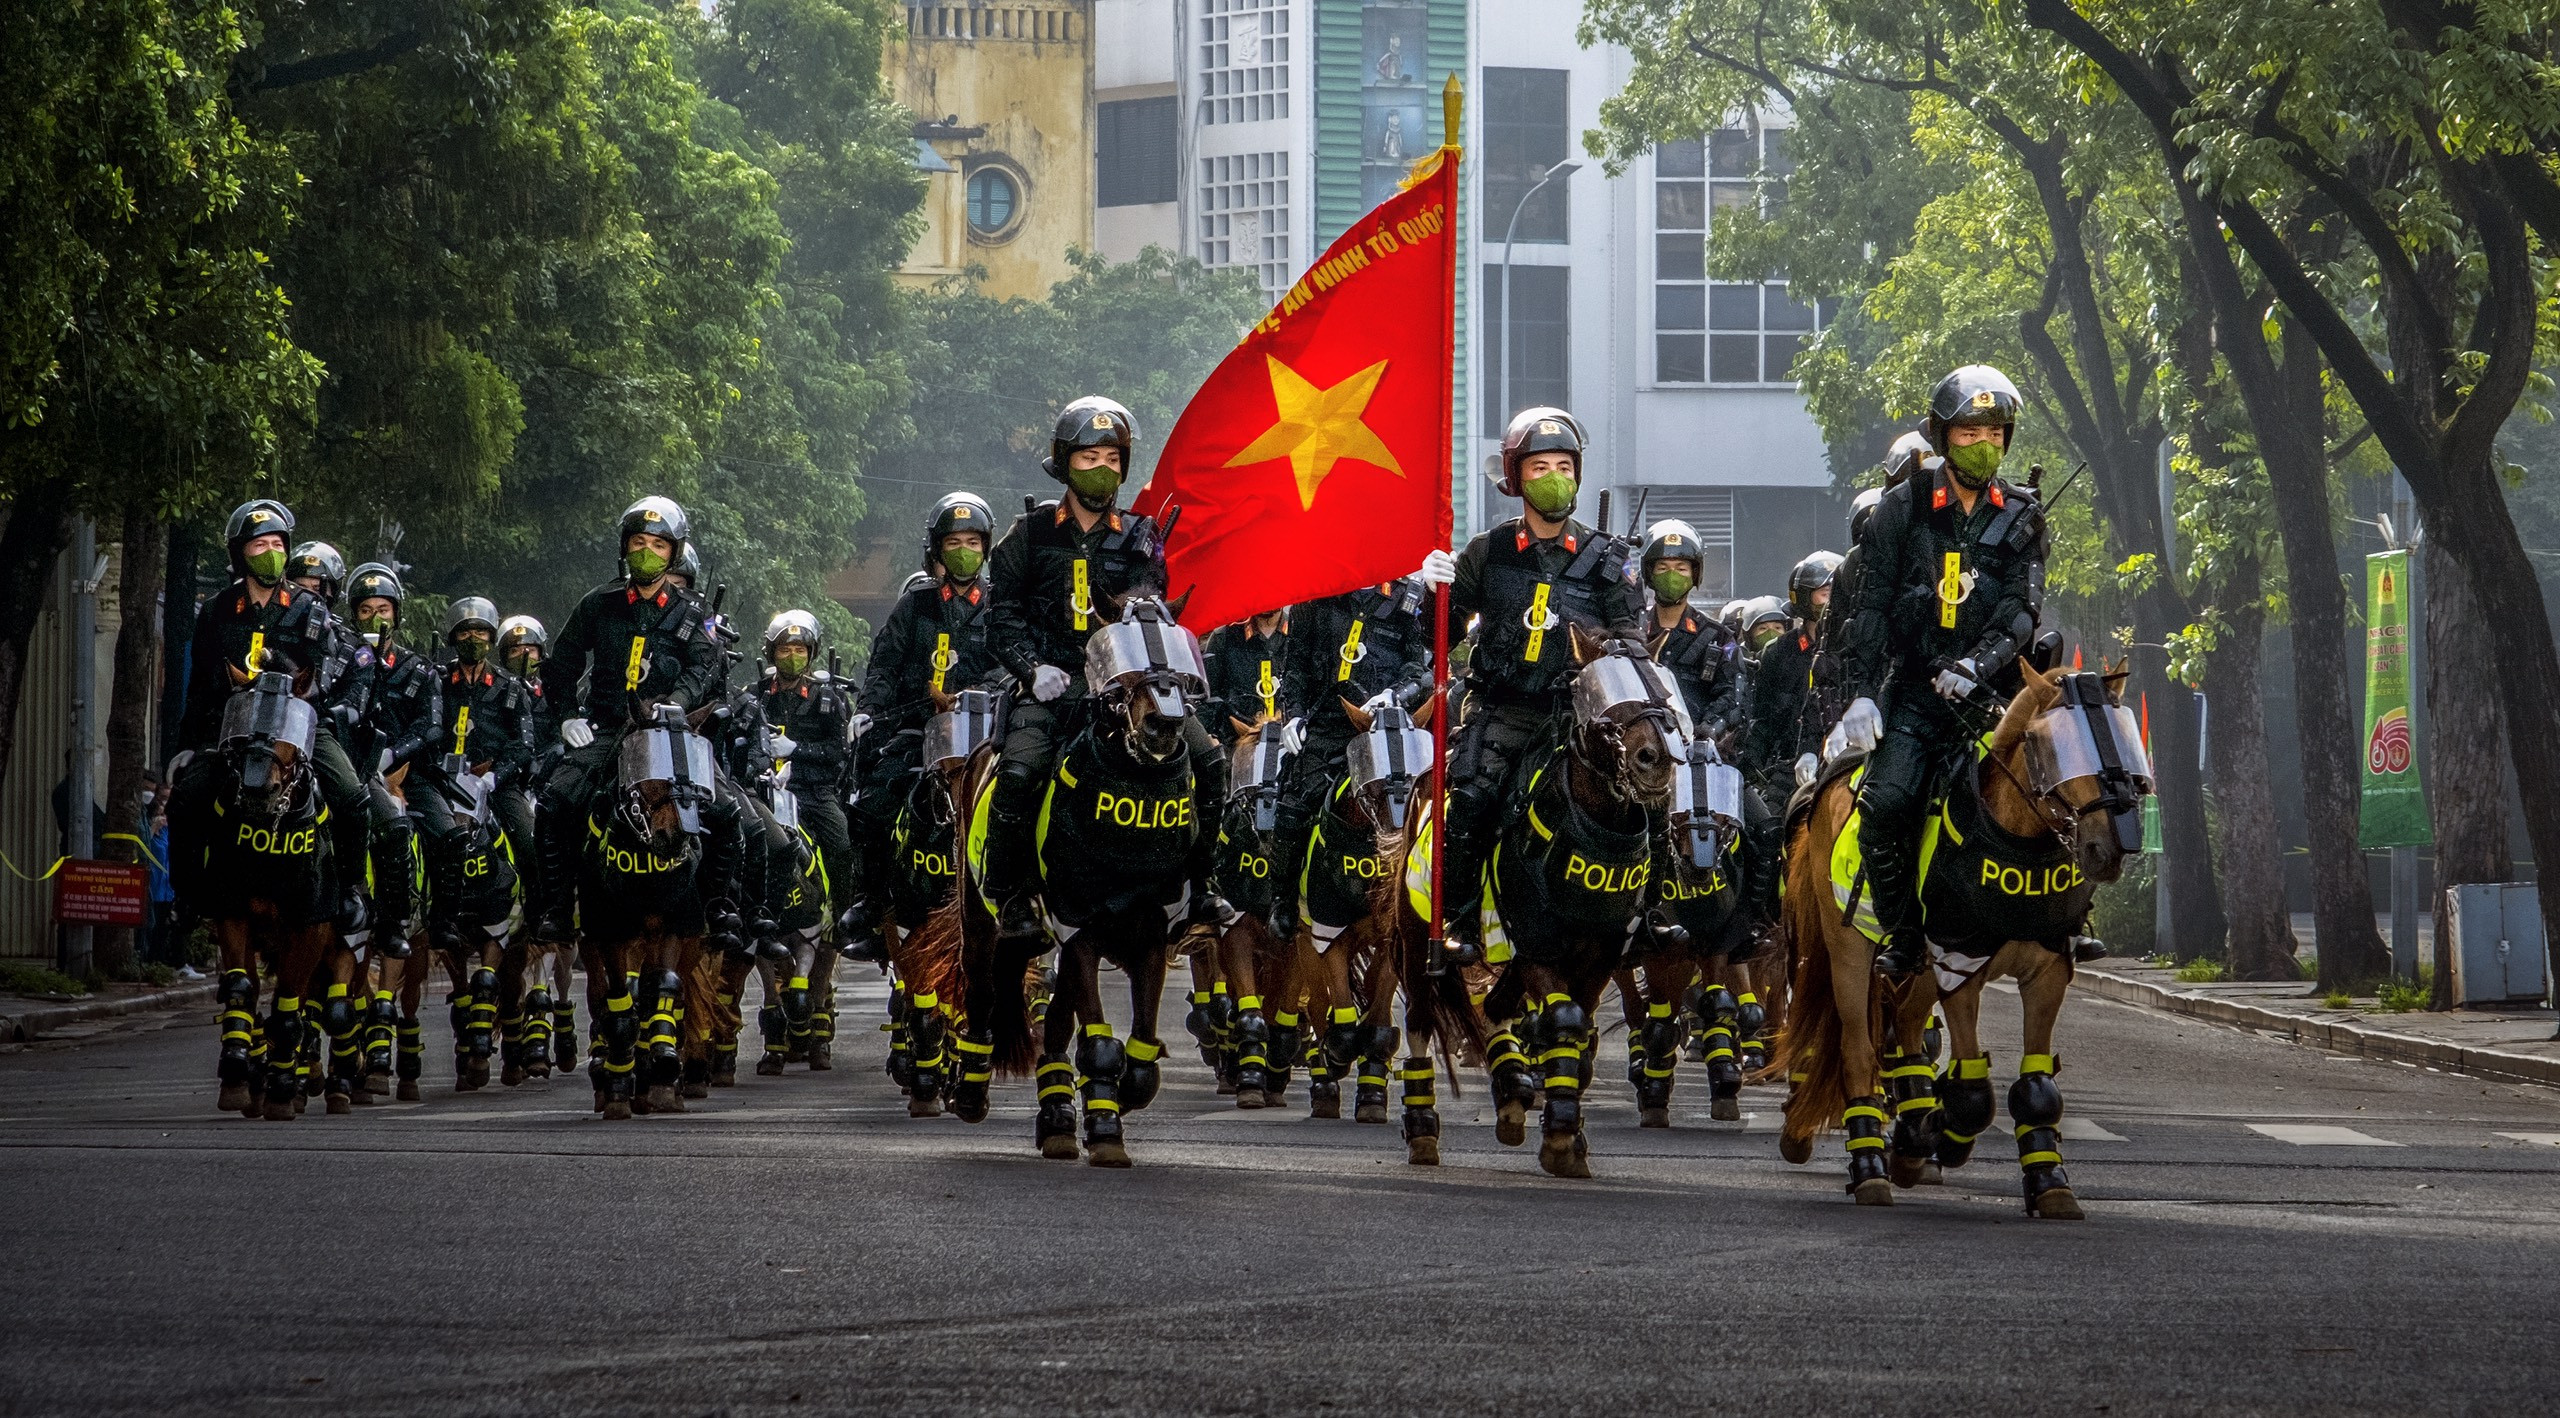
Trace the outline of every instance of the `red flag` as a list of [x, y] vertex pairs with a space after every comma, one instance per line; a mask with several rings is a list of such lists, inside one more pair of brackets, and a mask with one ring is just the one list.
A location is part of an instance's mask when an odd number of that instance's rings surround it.
[[1411, 185], [1351, 225], [1219, 366], [1182, 412], [1136, 509], [1154, 516], [1177, 504], [1182, 514], [1167, 547], [1170, 592], [1193, 594], [1182, 619], [1201, 630], [1303, 601], [1393, 579], [1415, 571], [1428, 551], [1448, 546], [1451, 531], [1457, 150], [1445, 147], [1419, 169]]

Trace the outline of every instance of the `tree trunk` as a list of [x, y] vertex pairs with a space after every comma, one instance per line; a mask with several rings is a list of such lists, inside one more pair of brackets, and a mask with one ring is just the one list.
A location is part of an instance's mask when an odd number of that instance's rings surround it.
[[[2432, 524], [2421, 544], [2427, 659], [2425, 690], [2428, 715], [2424, 780], [2437, 861], [2431, 907], [2435, 942], [2446, 943], [2451, 934], [2443, 902], [2447, 886], [2509, 880], [2511, 873], [2502, 762], [2496, 750], [2505, 737], [2506, 718], [2497, 695], [2482, 692], [2480, 668], [2499, 656], [2491, 621]], [[2433, 974], [2431, 1008], [2453, 1007], [2451, 971], [2440, 950]]]
[[[2198, 705], [2192, 688], [2168, 677], [2165, 651], [2149, 649], [2183, 626], [2137, 612], [2134, 685], [2148, 698], [2152, 739], [2152, 764], [2164, 854], [2160, 867], [2171, 896], [2171, 938], [2160, 946], [2182, 962], [2221, 953], [2229, 926], [2217, 882], [2204, 802]], [[2137, 606], [2160, 598], [2144, 596]]]
[[2265, 729], [2261, 671], [2265, 614], [2259, 567], [2254, 557], [2239, 559], [2221, 593], [2225, 619], [2206, 662], [2206, 689], [2212, 713], [2209, 742], [2224, 902], [2229, 909], [2228, 962], [2234, 979], [2263, 981], [2298, 980], [2297, 947], [2283, 890], [2281, 851]]
[[[141, 801], [142, 775], [149, 765], [149, 713], [158, 690], [160, 594], [166, 559], [166, 529], [150, 499], [136, 498], [125, 510], [119, 558], [118, 632], [106, 733], [108, 760], [106, 807], [110, 831], [146, 836], [146, 811]], [[99, 933], [97, 949], [100, 966], [113, 976], [133, 963], [135, 931], [116, 927]], [[142, 854], [133, 842], [115, 841], [101, 844], [101, 856], [138, 863]]]
[[70, 538], [66, 512], [69, 484], [48, 479], [19, 490], [5, 532], [0, 532], [0, 783], [5, 783], [11, 765], [17, 707], [22, 693], [28, 646], [37, 619], [41, 615], [59, 554]]
[[163, 669], [152, 762], [165, 765], [178, 749], [173, 740], [184, 714], [188, 665], [197, 607], [198, 564], [202, 546], [202, 536], [186, 525], [163, 525], [168, 552], [162, 582], [161, 635]]

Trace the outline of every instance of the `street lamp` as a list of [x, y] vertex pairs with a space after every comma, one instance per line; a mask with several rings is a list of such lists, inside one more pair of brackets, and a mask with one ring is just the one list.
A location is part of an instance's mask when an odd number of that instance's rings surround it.
[[1566, 160], [1544, 170], [1533, 185], [1518, 200], [1506, 226], [1502, 272], [1501, 298], [1502, 308], [1501, 328], [1498, 334], [1499, 416], [1506, 429], [1512, 413], [1509, 383], [1509, 330], [1513, 320], [1512, 287], [1511, 275], [1513, 238], [1518, 220], [1528, 201], [1551, 181], [1568, 177], [1582, 166], [1578, 161]]

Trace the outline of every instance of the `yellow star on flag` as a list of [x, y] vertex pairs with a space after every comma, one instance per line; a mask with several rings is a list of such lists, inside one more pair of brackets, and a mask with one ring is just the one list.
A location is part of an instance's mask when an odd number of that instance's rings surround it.
[[1241, 467], [1285, 457], [1291, 463], [1303, 510], [1310, 510], [1316, 491], [1338, 460], [1347, 457], [1370, 463], [1401, 478], [1404, 474], [1392, 452], [1361, 419], [1388, 364], [1383, 360], [1351, 375], [1330, 388], [1320, 389], [1274, 357], [1266, 355], [1277, 412], [1277, 422], [1227, 462], [1226, 467]]

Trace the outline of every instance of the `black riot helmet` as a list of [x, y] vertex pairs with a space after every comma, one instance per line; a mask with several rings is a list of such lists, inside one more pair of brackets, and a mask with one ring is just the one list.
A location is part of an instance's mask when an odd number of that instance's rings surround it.
[[961, 532], [975, 532], [981, 535], [991, 549], [996, 536], [993, 513], [988, 503], [973, 493], [963, 491], [947, 494], [938, 500], [930, 513], [922, 547], [924, 564], [928, 570], [938, 569], [938, 555], [944, 537]]
[[1677, 519], [1664, 519], [1651, 525], [1642, 555], [1642, 569], [1649, 573], [1655, 563], [1668, 559], [1685, 559], [1702, 569], [1702, 544], [1699, 536], [1689, 523]]
[[547, 647], [547, 631], [540, 621], [534, 617], [520, 614], [506, 618], [499, 626], [496, 641], [497, 653], [502, 660], [520, 648], [530, 648], [538, 654]]
[[393, 605], [393, 625], [399, 624], [399, 609], [405, 598], [404, 589], [395, 569], [381, 562], [368, 562], [357, 567], [350, 575], [347, 587], [347, 604], [350, 614], [365, 600], [376, 598], [388, 599]]
[[1789, 608], [1796, 617], [1810, 622], [1818, 613], [1813, 601], [1814, 595], [1823, 588], [1830, 586], [1844, 558], [1840, 553], [1823, 550], [1809, 554], [1795, 565], [1789, 576]]
[[330, 544], [314, 540], [293, 547], [285, 565], [284, 577], [288, 582], [308, 578], [320, 582], [319, 593], [327, 604], [336, 605], [347, 577], [347, 565], [341, 553]]
[[681, 580], [688, 589], [698, 589], [702, 576], [702, 563], [695, 544], [688, 539], [679, 549], [666, 574]]
[[634, 533], [645, 533], [661, 537], [676, 545], [680, 559], [682, 550], [690, 546], [689, 518], [683, 509], [670, 499], [653, 495], [641, 498], [629, 506], [621, 516], [616, 542], [617, 559]]
[[463, 631], [476, 628], [489, 634], [494, 643], [499, 631], [499, 619], [495, 605], [485, 597], [467, 596], [455, 600], [447, 607], [442, 620], [441, 637], [448, 645]]
[[812, 665], [817, 662], [823, 641], [823, 628], [813, 614], [805, 610], [791, 609], [777, 614], [768, 623], [762, 639], [764, 655], [769, 662], [782, 646], [797, 644], [806, 648]]
[[246, 576], [247, 570], [242, 553], [243, 545], [256, 537], [272, 534], [290, 538], [295, 526], [294, 516], [281, 502], [262, 498], [243, 503], [231, 513], [226, 523], [225, 538], [230, 570], [236, 576]]
[[1124, 478], [1132, 468], [1137, 432], [1134, 419], [1126, 407], [1110, 398], [1089, 395], [1071, 402], [1061, 410], [1054, 425], [1050, 455], [1043, 463], [1044, 471], [1061, 483], [1067, 483], [1072, 455], [1084, 449], [1108, 447], [1120, 450]]
[[1954, 370], [1936, 385], [1930, 396], [1926, 433], [1929, 444], [1941, 456], [1948, 451], [1948, 428], [1960, 424], [1991, 425], [2003, 428], [2003, 447], [2014, 439], [2014, 428], [2024, 400], [2006, 374], [1988, 365], [1967, 365]]
[[1881, 488], [1868, 488], [1859, 492], [1853, 502], [1848, 523], [1850, 545], [1854, 547], [1863, 543], [1864, 535], [1876, 509], [1881, 503], [1885, 490]]
[[1890, 487], [1915, 473], [1932, 452], [1929, 438], [1915, 430], [1901, 434], [1890, 447], [1883, 461], [1886, 477], [1886, 486]]
[[1524, 410], [1512, 418], [1506, 429], [1502, 444], [1499, 489], [1505, 496], [1518, 497], [1522, 495], [1518, 472], [1521, 462], [1533, 454], [1551, 452], [1571, 453], [1579, 481], [1588, 442], [1579, 421], [1569, 412], [1549, 406], [1537, 406]]

